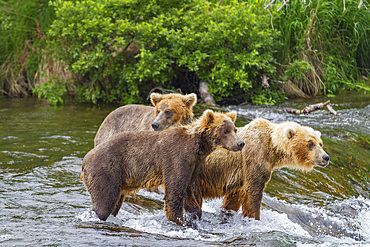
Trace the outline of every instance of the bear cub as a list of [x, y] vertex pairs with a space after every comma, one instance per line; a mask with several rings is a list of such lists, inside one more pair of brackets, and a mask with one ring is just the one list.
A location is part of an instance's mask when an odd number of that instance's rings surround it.
[[175, 94], [163, 94], [153, 93], [149, 96], [154, 107], [150, 106], [132, 104], [120, 107], [111, 112], [104, 120], [98, 130], [94, 140], [94, 147], [105, 141], [110, 137], [121, 132], [128, 131], [136, 131], [153, 130], [160, 131], [168, 128], [172, 126], [176, 126], [190, 124], [193, 119], [193, 107], [197, 101], [197, 96], [193, 93], [187, 95]]
[[106, 220], [110, 214], [116, 216], [126, 195], [143, 188], [150, 188], [154, 186], [164, 185], [165, 193], [164, 201], [165, 201], [164, 209], [168, 219], [180, 225], [183, 224], [184, 197], [191, 197], [192, 192], [189, 186], [197, 176], [199, 168], [204, 165], [206, 157], [218, 147], [233, 151], [238, 151], [242, 149], [244, 144], [236, 134], [237, 129], [234, 124], [237, 112], [219, 113], [207, 109], [199, 119], [187, 126], [175, 127], [165, 131], [147, 131], [135, 132], [131, 131], [119, 133], [96, 147], [87, 153], [83, 160], [82, 169], [83, 181], [91, 197], [93, 210], [101, 220]]

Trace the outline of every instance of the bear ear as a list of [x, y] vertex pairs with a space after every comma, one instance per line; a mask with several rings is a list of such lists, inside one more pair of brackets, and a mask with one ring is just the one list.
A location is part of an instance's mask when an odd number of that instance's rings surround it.
[[288, 127], [284, 130], [285, 132], [285, 136], [289, 139], [290, 139], [294, 136], [296, 132], [295, 129], [292, 128], [292, 127]]
[[190, 93], [192, 94], [185, 95], [183, 101], [184, 102], [186, 106], [191, 107], [193, 107], [197, 102], [197, 97], [195, 93]]
[[201, 123], [201, 128], [203, 131], [214, 121], [215, 117], [215, 115], [213, 111], [211, 110], [207, 110], [203, 113]]
[[237, 112], [235, 111], [230, 111], [232, 112], [227, 112], [226, 115], [231, 118], [232, 122], [235, 123], [237, 115]]
[[153, 93], [150, 95], [151, 103], [154, 105], [152, 106], [156, 106], [163, 98], [163, 96], [161, 94], [157, 93]]

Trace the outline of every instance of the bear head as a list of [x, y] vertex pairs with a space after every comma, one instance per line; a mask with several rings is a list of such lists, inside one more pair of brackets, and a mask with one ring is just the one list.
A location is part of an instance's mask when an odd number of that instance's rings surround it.
[[200, 132], [208, 137], [215, 146], [219, 146], [228, 150], [235, 151], [241, 151], [245, 144], [239, 137], [236, 133], [237, 133], [237, 129], [234, 124], [236, 117], [236, 113], [237, 112], [233, 111], [226, 113], [213, 112], [212, 110], [206, 110], [203, 114], [199, 120], [199, 126]]
[[195, 93], [187, 94], [189, 95], [173, 94], [166, 94], [152, 93], [150, 96], [152, 104], [155, 108], [155, 114], [156, 118], [152, 123], [152, 128], [156, 131], [161, 131], [170, 127], [183, 124], [188, 124], [192, 121], [193, 115], [193, 107], [197, 101], [197, 97]]
[[285, 166], [302, 170], [311, 170], [315, 166], [326, 167], [329, 163], [330, 156], [323, 150], [323, 143], [320, 137], [321, 133], [309, 127], [303, 126], [293, 122], [283, 122], [285, 123], [276, 124], [276, 128], [273, 129], [271, 135], [271, 141], [273, 146], [289, 157], [290, 164], [282, 164]]

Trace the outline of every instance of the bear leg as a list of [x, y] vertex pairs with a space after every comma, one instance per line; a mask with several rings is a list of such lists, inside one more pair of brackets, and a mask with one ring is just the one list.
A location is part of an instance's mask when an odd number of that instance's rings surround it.
[[227, 211], [225, 212], [232, 210], [236, 212], [238, 211], [241, 205], [240, 197], [241, 197], [240, 193], [238, 192], [228, 192], [224, 197], [223, 201], [223, 205], [222, 207]]
[[124, 194], [121, 194], [120, 198], [117, 203], [114, 209], [111, 214], [114, 216], [116, 216], [118, 213], [121, 207], [125, 197]]
[[184, 200], [187, 192], [186, 191], [188, 187], [191, 183], [191, 178], [195, 169], [195, 165], [190, 163], [186, 160], [182, 160], [177, 167], [176, 172], [173, 171], [173, 169], [164, 169], [163, 174], [164, 179], [165, 195], [165, 205], [164, 209], [166, 213], [166, 217], [170, 220], [174, 222], [179, 225], [183, 225], [183, 218]]
[[165, 185], [165, 195], [164, 199], [165, 201], [164, 210], [166, 214], [166, 216], [169, 220], [174, 222], [179, 225], [183, 225], [183, 216], [184, 200], [185, 194], [184, 183], [177, 183], [172, 181], [170, 184]]
[[178, 225], [183, 225], [183, 209], [181, 201], [183, 201], [183, 200], [175, 202], [169, 202], [165, 199], [164, 209], [166, 214], [167, 219], [174, 222]]
[[199, 186], [189, 186], [186, 191], [186, 194], [184, 202], [184, 208], [186, 212], [190, 213], [192, 217], [190, 218], [193, 220], [199, 219], [200, 220], [202, 216], [202, 210], [201, 212], [202, 204], [202, 198], [200, 188]]
[[255, 218], [256, 220], [260, 220], [260, 210], [263, 193], [263, 189], [262, 189], [258, 191], [257, 190], [252, 192], [247, 192], [244, 198], [243, 199], [242, 205], [243, 215], [244, 217]]
[[92, 210], [96, 213], [100, 220], [105, 221], [109, 216], [115, 208], [120, 198], [120, 180], [113, 178], [109, 176], [103, 176], [96, 176], [95, 180], [91, 181], [88, 190], [91, 196], [93, 206]]

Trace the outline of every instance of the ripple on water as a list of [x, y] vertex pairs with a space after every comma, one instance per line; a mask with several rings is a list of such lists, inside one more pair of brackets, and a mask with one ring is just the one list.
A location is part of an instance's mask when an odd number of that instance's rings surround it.
[[[287, 121], [294, 121], [310, 127], [322, 129], [344, 129], [358, 133], [370, 134], [370, 112], [370, 105], [364, 106], [357, 109], [351, 108], [346, 108], [338, 110], [341, 114], [337, 116], [330, 114], [325, 110], [316, 111], [306, 115], [303, 114], [297, 115], [285, 113], [283, 110], [289, 103], [285, 103], [278, 106], [258, 106], [247, 104], [229, 106], [225, 108], [228, 110], [236, 110], [239, 116], [241, 116], [251, 120], [255, 118], [264, 118], [276, 123]], [[303, 108], [297, 106], [298, 109]], [[294, 105], [289, 107], [295, 107]]]

